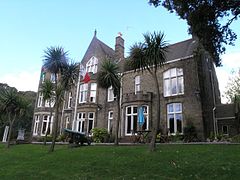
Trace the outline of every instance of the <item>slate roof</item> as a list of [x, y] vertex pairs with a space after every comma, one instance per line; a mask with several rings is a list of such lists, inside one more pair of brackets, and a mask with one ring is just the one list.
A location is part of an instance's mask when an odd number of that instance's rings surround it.
[[192, 39], [190, 39], [180, 42], [170, 45], [169, 45], [167, 50], [166, 57], [167, 61], [175, 60], [178, 59], [190, 56], [191, 55], [193, 55], [195, 48], [196, 50], [197, 44], [198, 44], [196, 40], [191, 38]]
[[221, 105], [217, 105], [216, 108], [216, 118], [232, 117], [235, 117], [235, 113], [236, 109], [235, 104], [219, 104]]
[[85, 65], [88, 60], [94, 55], [98, 57], [96, 58], [102, 58], [106, 57], [106, 56], [110, 58], [114, 58], [115, 54], [115, 51], [104, 43], [97, 38], [95, 34], [94, 36], [81, 62]]

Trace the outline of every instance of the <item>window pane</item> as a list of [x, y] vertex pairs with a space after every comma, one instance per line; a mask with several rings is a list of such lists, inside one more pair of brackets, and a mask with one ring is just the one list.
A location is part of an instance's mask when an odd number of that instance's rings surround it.
[[165, 78], [169, 78], [170, 76], [170, 70], [168, 70], [164, 72], [163, 77]]
[[173, 115], [169, 115], [168, 117], [169, 123], [169, 129], [170, 133], [174, 133], [174, 116]]
[[131, 133], [131, 116], [128, 116], [127, 119], [127, 133]]
[[133, 122], [134, 120], [133, 125], [133, 130], [136, 131], [137, 131], [137, 115], [134, 115], [133, 118]]
[[171, 69], [170, 75], [172, 76], [170, 77], [176, 77], [176, 68], [172, 68], [174, 69]]
[[222, 127], [223, 133], [224, 134], [228, 134], [228, 126], [223, 125], [225, 126]]
[[134, 114], [137, 113], [137, 109], [139, 109], [137, 107], [133, 107], [133, 112]]
[[127, 114], [131, 114], [131, 107], [127, 107]]
[[182, 112], [182, 104], [180, 103], [175, 103], [175, 112]]
[[93, 113], [89, 113], [89, 115], [88, 113], [89, 117], [87, 117], [92, 119], [93, 117]]
[[171, 95], [170, 91], [171, 93], [170, 79], [165, 79], [164, 82], [164, 96], [170, 96]]
[[183, 88], [184, 90], [183, 86], [184, 87], [183, 81], [183, 77], [181, 76], [182, 77], [178, 77], [178, 93], [183, 93]]
[[177, 128], [177, 132], [182, 133], [182, 115], [180, 114], [176, 114]]
[[172, 83], [171, 86], [172, 84], [172, 89], [171, 90], [172, 94], [177, 94], [177, 79], [175, 78], [173, 78], [171, 82]]
[[88, 133], [90, 133], [93, 127], [93, 120], [89, 120], [89, 122], [88, 127], [89, 125], [88, 129]]
[[177, 71], [177, 76], [179, 76], [183, 75], [183, 69], [182, 68], [178, 68]]
[[173, 104], [168, 104], [167, 107], [169, 113], [172, 112], [173, 112]]

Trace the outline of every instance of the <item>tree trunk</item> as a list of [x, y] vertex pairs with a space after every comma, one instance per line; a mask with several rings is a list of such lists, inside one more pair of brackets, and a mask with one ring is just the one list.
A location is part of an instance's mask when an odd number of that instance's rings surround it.
[[16, 117], [16, 116], [15, 114], [13, 119], [12, 121], [9, 114], [9, 130], [7, 139], [7, 143], [6, 148], [9, 148], [10, 147], [10, 143], [12, 131], [12, 127]]
[[160, 95], [158, 81], [157, 77], [156, 72], [151, 74], [153, 75], [152, 76], [154, 80], [155, 84], [156, 92], [156, 97], [157, 95], [156, 100], [157, 98], [156, 107], [157, 115], [156, 122], [155, 126], [152, 127], [152, 137], [151, 142], [149, 148], [150, 151], [154, 151], [156, 147], [156, 139], [159, 128], [160, 122]]
[[55, 116], [53, 124], [53, 130], [52, 143], [50, 147], [49, 152], [53, 152], [54, 150], [56, 140], [57, 136], [58, 128], [58, 121], [59, 103], [60, 105], [58, 98], [56, 98], [56, 104], [54, 105], [56, 105], [55, 109], [56, 107], [55, 112]]
[[117, 104], [117, 110], [118, 108], [117, 113], [117, 117], [116, 128], [116, 132], [115, 136], [114, 145], [118, 146], [119, 144], [119, 140], [118, 135], [119, 131], [120, 117], [120, 103], [119, 105], [120, 101], [118, 97]]

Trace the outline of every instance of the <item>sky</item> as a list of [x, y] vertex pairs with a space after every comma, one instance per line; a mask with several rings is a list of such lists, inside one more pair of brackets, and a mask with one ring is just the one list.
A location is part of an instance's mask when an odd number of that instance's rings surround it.
[[[15, 87], [19, 90], [24, 91], [28, 90], [37, 91], [44, 50], [51, 46], [62, 46], [65, 50], [69, 52], [69, 57], [76, 62], [80, 62], [84, 55], [93, 37], [95, 29], [97, 32], [97, 38], [114, 49], [115, 43], [115, 37], [121, 32], [125, 41], [125, 55], [127, 56], [130, 46], [135, 43], [143, 40], [143, 33], [157, 31], [162, 31], [166, 35], [165, 39], [171, 44], [191, 38], [188, 32], [188, 27], [186, 22], [174, 14], [169, 12], [161, 7], [156, 8], [148, 4], [148, 0], [123, 0], [119, 1], [105, 0], [93, 0], [89, 1], [77, 0], [20, 0], [0, 0], [0, 76], [0, 82]], [[216, 69], [219, 81], [220, 90], [223, 93], [231, 71], [240, 67], [240, 27], [236, 27], [238, 22], [234, 22], [232, 28], [239, 37], [234, 46], [227, 46], [226, 54], [222, 56], [223, 62], [223, 66]]]

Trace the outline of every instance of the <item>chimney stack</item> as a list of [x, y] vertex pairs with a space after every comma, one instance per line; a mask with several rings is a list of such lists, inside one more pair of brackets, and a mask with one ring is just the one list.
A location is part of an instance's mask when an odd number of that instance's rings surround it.
[[116, 38], [115, 50], [115, 54], [116, 60], [120, 60], [119, 61], [124, 59], [124, 39], [122, 37], [122, 33], [119, 32], [117, 37]]

